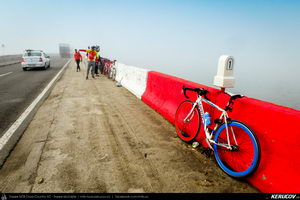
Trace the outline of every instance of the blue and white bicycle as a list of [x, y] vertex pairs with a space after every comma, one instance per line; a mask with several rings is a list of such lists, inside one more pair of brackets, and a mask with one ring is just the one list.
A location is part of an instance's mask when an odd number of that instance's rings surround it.
[[[230, 119], [227, 112], [232, 110], [233, 101], [238, 98], [242, 98], [242, 95], [232, 95], [226, 92], [226, 94], [230, 95], [230, 99], [225, 108], [223, 109], [211, 102], [206, 95], [208, 91], [202, 88], [189, 88], [183, 87], [184, 97], [189, 98], [186, 93], [187, 90], [198, 93], [198, 97], [196, 101], [185, 100], [178, 106], [175, 116], [175, 125], [178, 136], [185, 142], [193, 142], [199, 133], [200, 131], [201, 123], [203, 125], [207, 144], [213, 151], [217, 162], [220, 168], [228, 175], [237, 178], [243, 178], [249, 176], [255, 171], [259, 164], [260, 158], [260, 145], [253, 131], [245, 124], [239, 121]], [[211, 123], [209, 113], [204, 111], [202, 101], [222, 112], [220, 117], [214, 120], [215, 125], [213, 129], [208, 128]]]

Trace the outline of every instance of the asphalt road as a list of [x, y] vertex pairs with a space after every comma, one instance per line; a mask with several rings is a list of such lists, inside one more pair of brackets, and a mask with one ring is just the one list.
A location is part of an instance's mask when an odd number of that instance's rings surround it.
[[69, 59], [61, 58], [58, 56], [51, 56], [50, 61], [51, 67], [45, 70], [39, 69], [32, 69], [28, 71], [23, 71], [20, 63], [6, 66], [1, 66], [0, 69], [0, 138], [4, 133], [10, 126], [22, 113], [39, 94], [52, 79], [59, 71]]

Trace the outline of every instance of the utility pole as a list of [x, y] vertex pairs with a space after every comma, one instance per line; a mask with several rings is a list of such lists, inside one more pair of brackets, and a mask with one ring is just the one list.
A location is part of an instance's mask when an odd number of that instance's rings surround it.
[[5, 45], [3, 44], [1, 45], [2, 49], [2, 55], [6, 54], [5, 53]]

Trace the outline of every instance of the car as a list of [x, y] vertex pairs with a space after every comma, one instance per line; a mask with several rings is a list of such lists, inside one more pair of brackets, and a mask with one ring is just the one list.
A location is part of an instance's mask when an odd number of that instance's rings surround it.
[[21, 61], [21, 64], [24, 71], [25, 71], [29, 68], [41, 68], [45, 70], [45, 69], [50, 67], [50, 57], [41, 50], [34, 50], [28, 49], [24, 51]]

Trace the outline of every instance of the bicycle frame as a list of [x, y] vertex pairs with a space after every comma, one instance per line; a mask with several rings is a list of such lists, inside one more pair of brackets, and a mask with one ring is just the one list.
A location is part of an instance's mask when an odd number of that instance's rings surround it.
[[110, 74], [114, 71], [116, 73], [115, 69], [116, 70], [115, 64], [112, 64], [110, 68], [110, 71], [109, 78], [112, 78], [112, 74]]
[[[230, 150], [233, 150], [233, 148], [231, 144], [230, 143], [228, 128], [228, 120], [227, 120], [229, 117], [226, 111], [210, 101], [204, 98], [199, 95], [197, 99], [194, 103], [192, 108], [186, 117], [185, 116], [184, 122], [186, 122], [193, 117], [194, 112], [193, 111], [196, 106], [197, 106], [197, 108], [200, 112], [202, 120], [202, 124], [204, 125], [204, 130], [206, 138], [206, 141], [210, 148], [213, 149], [211, 145], [211, 143], [221, 146]], [[210, 134], [204, 116], [204, 110], [203, 106], [202, 101], [215, 108], [222, 112], [219, 118], [220, 119], [222, 120], [223, 117], [226, 128], [227, 143], [218, 143], [213, 140], [213, 136], [215, 131], [216, 131], [219, 126], [220, 125], [216, 124], [212, 132]], [[235, 135], [233, 131], [232, 126], [231, 129], [235, 145], [238, 145], [236, 139]]]

